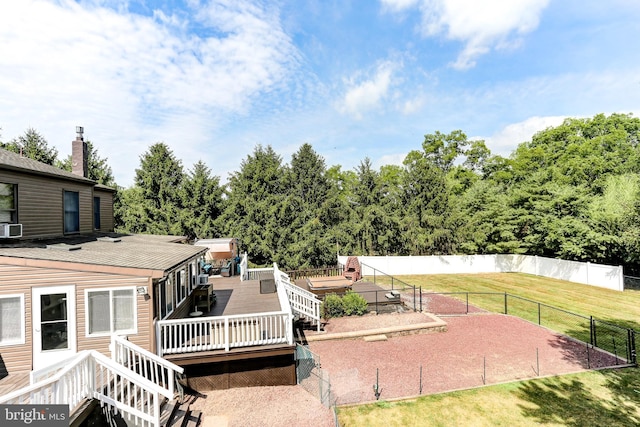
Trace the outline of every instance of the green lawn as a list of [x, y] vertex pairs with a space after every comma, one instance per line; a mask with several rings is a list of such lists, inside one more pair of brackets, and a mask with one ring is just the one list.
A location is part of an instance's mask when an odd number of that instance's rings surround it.
[[640, 426], [640, 371], [636, 368], [625, 369], [598, 371], [499, 385], [422, 397], [416, 400], [393, 402], [380, 402], [373, 404], [338, 408], [338, 416], [341, 427], [364, 426], [376, 427], [411, 426], [571, 426], [579, 427], [588, 426]]
[[[397, 402], [380, 402], [370, 405], [339, 408], [339, 418], [342, 426], [501, 426], [565, 425], [574, 426], [640, 426], [640, 368], [617, 369], [541, 379], [423, 397], [417, 400]], [[582, 315], [595, 318], [640, 331], [640, 290], [620, 292], [530, 275], [513, 273], [496, 274], [436, 275], [402, 276], [400, 280], [433, 292], [495, 292], [515, 295]], [[585, 333], [583, 325], [572, 325], [575, 317], [550, 310], [542, 312], [547, 327], [580, 336]], [[470, 295], [470, 303], [495, 311], [504, 309], [504, 299], [493, 295]], [[530, 310], [533, 305], [537, 314], [537, 305], [509, 297], [509, 314], [516, 314], [533, 321]]]
[[[444, 292], [505, 292], [556, 307], [588, 317], [592, 315], [596, 318], [640, 331], [640, 290], [630, 290], [621, 292], [537, 276], [517, 273], [496, 273], [491, 274], [429, 275], [399, 276], [397, 278], [411, 285], [422, 287], [423, 291]], [[503, 310], [503, 299], [495, 296], [470, 295], [470, 302], [479, 305], [486, 305], [488, 309], [498, 311]], [[375, 281], [385, 280], [378, 276]]]

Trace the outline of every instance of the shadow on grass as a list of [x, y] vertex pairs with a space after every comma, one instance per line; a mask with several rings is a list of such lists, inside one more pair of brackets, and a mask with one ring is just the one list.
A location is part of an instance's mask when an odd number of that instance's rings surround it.
[[640, 404], [640, 384], [638, 384], [640, 373], [636, 368], [623, 371], [608, 371], [601, 373], [607, 377], [604, 385], [613, 395], [613, 399], [602, 399], [592, 393], [588, 386], [576, 379], [551, 378], [544, 380], [524, 383], [517, 392], [518, 397], [534, 405], [520, 405], [523, 416], [534, 419], [539, 424], [550, 423], [576, 427], [589, 426], [633, 426], [640, 425], [640, 420], [638, 408]]

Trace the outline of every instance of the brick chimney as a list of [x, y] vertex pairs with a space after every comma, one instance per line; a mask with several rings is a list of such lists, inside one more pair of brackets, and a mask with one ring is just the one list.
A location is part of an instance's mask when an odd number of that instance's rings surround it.
[[88, 177], [88, 152], [87, 145], [83, 138], [84, 129], [80, 126], [76, 126], [76, 139], [72, 143], [72, 173], [84, 177]]

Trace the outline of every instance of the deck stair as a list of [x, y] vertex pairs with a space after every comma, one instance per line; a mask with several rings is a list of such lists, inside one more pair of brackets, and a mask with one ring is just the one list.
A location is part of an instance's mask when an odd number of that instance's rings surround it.
[[[29, 386], [16, 390], [1, 397], [0, 404], [68, 404], [70, 409], [70, 418], [75, 418], [76, 412], [88, 410], [87, 401], [98, 400], [104, 414], [109, 419], [114, 420], [119, 419], [128, 425], [146, 427], [163, 427], [189, 425], [199, 425], [200, 414], [191, 412], [188, 407], [192, 400], [185, 400], [178, 378], [184, 369], [136, 346], [122, 338], [113, 336], [112, 341], [112, 359], [94, 350], [86, 350], [78, 353], [72, 358], [36, 371], [31, 372]], [[161, 416], [166, 417], [166, 423], [161, 425]], [[177, 405], [170, 403], [178, 400], [182, 403]]]
[[169, 402], [165, 406], [161, 415], [161, 427], [197, 427], [201, 424], [202, 415], [200, 411], [191, 411], [190, 406], [197, 397], [195, 396], [188, 396], [182, 403], [176, 399]]
[[286, 291], [292, 313], [303, 322], [308, 322], [312, 325], [316, 326], [318, 331], [320, 331], [321, 323], [321, 302], [313, 293], [299, 287], [293, 283], [288, 275], [278, 269], [277, 265], [274, 262], [274, 270], [273, 272], [277, 287], [283, 287]]

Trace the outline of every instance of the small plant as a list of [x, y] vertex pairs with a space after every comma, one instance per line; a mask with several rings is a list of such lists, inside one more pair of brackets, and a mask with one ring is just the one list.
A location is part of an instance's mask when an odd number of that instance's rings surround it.
[[359, 294], [352, 291], [347, 291], [347, 292], [342, 299], [344, 314], [348, 316], [353, 315], [363, 316], [367, 312], [367, 308], [368, 304], [366, 299]]
[[344, 308], [342, 299], [338, 295], [334, 294], [330, 294], [325, 296], [324, 301], [322, 305], [322, 313], [324, 318], [326, 319], [334, 317], [340, 317], [344, 315]]

